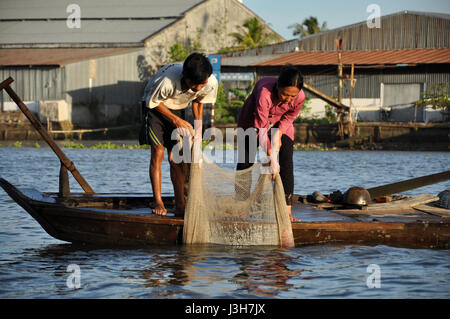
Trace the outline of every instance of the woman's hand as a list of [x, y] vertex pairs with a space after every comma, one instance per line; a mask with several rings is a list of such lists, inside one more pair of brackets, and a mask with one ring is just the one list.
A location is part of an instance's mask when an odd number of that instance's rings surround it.
[[272, 148], [276, 151], [277, 155], [282, 145], [282, 136], [283, 134], [281, 130], [277, 129], [276, 129], [272, 139]]
[[270, 163], [272, 174], [272, 179], [274, 180], [276, 179], [276, 175], [279, 174], [280, 170], [280, 166], [277, 160], [275, 159], [271, 159]]
[[278, 138], [279, 138], [278, 141], [278, 147], [279, 145], [278, 151], [278, 153], [281, 148], [282, 144], [282, 135], [283, 135], [279, 129], [280, 134], [277, 135], [279, 135]]
[[270, 150], [268, 155], [263, 162], [263, 166], [268, 167], [270, 174], [272, 174], [272, 177], [274, 181], [276, 177], [276, 176], [280, 171], [280, 166], [278, 162], [277, 157], [278, 152], [274, 152]]

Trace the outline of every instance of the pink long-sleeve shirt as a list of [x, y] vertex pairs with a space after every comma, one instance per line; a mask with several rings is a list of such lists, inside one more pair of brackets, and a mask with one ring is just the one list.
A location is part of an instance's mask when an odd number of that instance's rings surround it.
[[294, 130], [293, 123], [302, 108], [305, 97], [303, 90], [301, 90], [295, 99], [288, 103], [277, 105], [279, 101], [276, 85], [278, 79], [274, 77], [264, 77], [256, 83], [252, 93], [246, 100], [243, 107], [240, 112], [238, 122], [238, 127], [245, 129], [252, 127], [259, 129], [264, 128], [268, 130], [271, 124], [274, 125], [278, 124], [278, 128], [284, 134], [294, 141]]

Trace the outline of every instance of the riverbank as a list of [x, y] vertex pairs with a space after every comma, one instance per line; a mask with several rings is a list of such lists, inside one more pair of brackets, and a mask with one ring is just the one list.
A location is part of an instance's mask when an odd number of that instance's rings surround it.
[[[400, 123], [368, 122], [366, 123], [356, 123], [353, 137], [340, 136], [337, 124], [311, 124], [305, 123], [295, 124], [295, 150], [388, 150], [411, 151], [450, 151], [450, 123]], [[141, 126], [137, 124], [124, 127], [103, 129], [75, 131], [63, 133], [51, 132], [50, 135], [61, 145], [72, 148], [93, 148], [96, 143], [98, 148], [147, 148], [138, 144], [138, 133]], [[37, 142], [41, 147], [45, 145], [37, 131], [29, 124], [25, 122], [18, 124], [0, 124], [0, 145], [5, 146], [13, 146], [17, 142], [21, 142], [22, 146], [33, 147]], [[225, 137], [226, 131], [236, 129], [236, 124], [216, 125]], [[235, 145], [226, 145], [225, 148], [235, 148]]]
[[[55, 140], [55, 142], [59, 147], [69, 149], [150, 149], [150, 145], [140, 145], [134, 140], [114, 140], [110, 141], [98, 140], [86, 140], [82, 142], [75, 140]], [[49, 148], [49, 147], [44, 140], [40, 139], [40, 140], [11, 141], [3, 141], [3, 143], [0, 143], [0, 147], [27, 148]]]
[[[81, 142], [76, 140], [55, 140], [56, 144], [62, 148], [71, 149], [150, 149], [150, 145], [139, 145], [136, 140], [112, 140], [106, 142], [102, 140], [86, 140]], [[0, 147], [29, 148], [41, 148], [50, 147], [42, 140], [36, 140], [34, 141], [27, 140], [23, 141], [5, 141], [0, 143]], [[321, 144], [312, 144], [308, 145], [297, 143], [294, 146], [294, 150], [302, 151], [317, 150], [321, 151], [338, 150], [336, 147], [329, 148], [325, 145]], [[212, 149], [211, 145], [207, 145], [211, 142], [204, 139], [203, 144], [203, 149]], [[236, 149], [235, 145], [224, 144], [222, 149]]]
[[[379, 122], [359, 122], [355, 123], [353, 136], [349, 138], [347, 128], [344, 128], [344, 136], [339, 135], [339, 128], [337, 123], [329, 124], [316, 124], [302, 123], [294, 124], [295, 132], [295, 142], [298, 149], [302, 149], [317, 148], [327, 150], [388, 150], [411, 151], [450, 151], [450, 123], [401, 123]], [[227, 129], [235, 129], [236, 125], [229, 125], [217, 125], [224, 137]]]
[[[447, 151], [447, 149], [431, 149], [423, 147], [417, 147], [409, 149], [395, 145], [391, 145], [388, 147], [378, 144], [372, 144], [367, 146], [363, 144], [350, 147], [340, 147], [333, 145], [328, 145], [320, 143], [311, 144], [295, 143], [294, 146], [294, 151], [350, 151], [348, 150], [379, 151]], [[113, 140], [109, 141], [99, 140], [86, 140], [82, 141], [74, 140], [55, 140], [56, 144], [63, 149], [128, 149], [132, 150], [137, 149], [150, 149], [150, 145], [139, 145], [136, 140]], [[21, 148], [50, 148], [42, 139], [40, 140], [10, 141], [3, 141], [0, 144], [0, 148], [4, 147]], [[227, 144], [223, 144], [223, 149], [231, 150], [237, 148], [233, 145]], [[203, 143], [203, 149], [213, 149], [206, 139]]]

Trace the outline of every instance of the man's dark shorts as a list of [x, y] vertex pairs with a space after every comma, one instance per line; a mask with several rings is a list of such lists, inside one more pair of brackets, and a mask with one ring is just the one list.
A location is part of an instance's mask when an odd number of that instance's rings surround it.
[[[177, 140], [171, 140], [172, 133], [176, 128], [176, 126], [158, 111], [154, 109], [150, 109], [146, 107], [143, 107], [143, 121], [140, 132], [139, 137], [139, 141], [140, 145], [148, 145], [152, 146], [161, 145], [171, 151], [172, 149], [178, 142]], [[184, 119], [184, 110], [171, 110], [171, 112], [180, 117]]]

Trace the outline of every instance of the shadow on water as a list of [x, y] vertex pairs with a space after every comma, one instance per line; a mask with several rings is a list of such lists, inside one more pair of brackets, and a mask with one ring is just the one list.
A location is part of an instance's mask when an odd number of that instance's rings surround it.
[[[152, 262], [156, 264], [144, 271], [148, 286], [156, 289], [157, 293], [162, 293], [164, 297], [168, 297], [169, 286], [183, 286], [183, 294], [187, 297], [209, 297], [211, 293], [219, 298], [246, 298], [277, 297], [281, 292], [290, 290], [294, 285], [287, 283], [290, 279], [301, 276], [303, 272], [308, 272], [308, 270], [289, 269], [288, 264], [292, 262], [294, 258], [289, 255], [289, 251], [272, 247], [235, 247], [212, 245], [194, 245], [190, 246], [181, 246], [177, 248], [177, 253], [169, 256], [152, 255]], [[163, 274], [170, 268], [171, 273], [168, 277]], [[205, 290], [211, 291], [205, 295]]]
[[[379, 297], [383, 298], [417, 296], [425, 297], [435, 295], [448, 297], [448, 279], [449, 259], [449, 251], [444, 251], [438, 254], [431, 250], [416, 250], [377, 246], [371, 247], [352, 245], [305, 246], [289, 249], [274, 247], [234, 247], [217, 245], [167, 246], [151, 246], [139, 248], [118, 248], [77, 245], [63, 243], [24, 249], [12, 259], [0, 261], [0, 276], [2, 280], [0, 298], [212, 298], [302, 298]], [[366, 283], [368, 274], [366, 269], [369, 264], [378, 264], [382, 270], [382, 289], [368, 290]], [[67, 286], [72, 274], [69, 265], [77, 265], [80, 270], [80, 287], [76, 289]]]
[[[57, 297], [106, 298], [110, 297], [143, 298], [258, 298], [277, 297], [283, 292], [287, 292], [295, 287], [295, 283], [288, 283], [292, 279], [311, 279], [311, 270], [290, 268], [295, 258], [291, 256], [292, 251], [273, 247], [234, 247], [215, 245], [169, 246], [153, 246], [142, 248], [124, 248], [98, 247], [68, 244], [54, 244], [39, 248], [26, 249], [20, 259], [9, 264], [20, 273], [24, 273], [33, 268], [40, 273], [40, 281], [36, 277], [29, 279], [42, 285], [50, 284], [38, 297]], [[68, 289], [66, 282], [71, 273], [67, 270], [69, 265], [79, 265], [81, 272], [81, 289]], [[29, 294], [25, 290], [21, 294]]]

